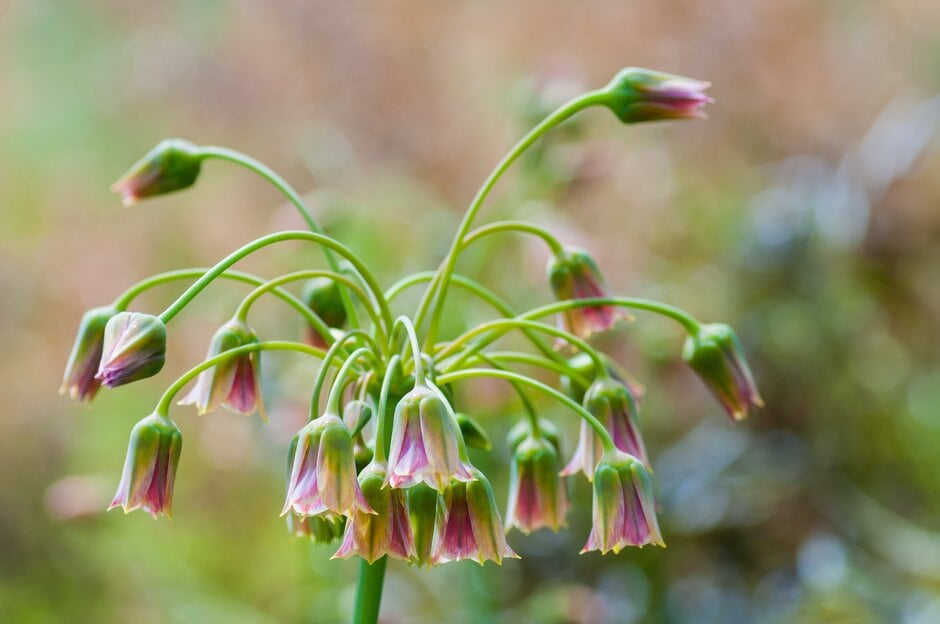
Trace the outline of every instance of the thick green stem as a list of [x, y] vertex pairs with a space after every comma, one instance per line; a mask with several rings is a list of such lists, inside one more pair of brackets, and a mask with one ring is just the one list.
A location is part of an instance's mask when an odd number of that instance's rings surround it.
[[388, 438], [390, 438], [390, 425], [387, 416], [388, 399], [393, 378], [397, 374], [401, 359], [399, 355], [393, 355], [387, 365], [380, 393], [376, 411], [376, 435], [374, 453], [376, 461], [384, 463], [387, 457], [388, 449]]
[[359, 574], [356, 591], [353, 618], [353, 624], [377, 624], [379, 615], [385, 573], [388, 556], [384, 556], [372, 564], [361, 559]]
[[504, 370], [480, 369], [466, 369], [443, 374], [437, 378], [438, 385], [443, 385], [464, 379], [469, 379], [483, 377], [492, 377], [504, 379], [508, 381], [531, 386], [540, 390], [553, 397], [574, 411], [592, 427], [601, 439], [605, 451], [612, 451], [616, 448], [610, 434], [598, 419], [573, 400], [562, 393], [541, 382], [532, 379], [524, 375]]
[[[231, 162], [246, 168], [259, 175], [270, 183], [282, 193], [298, 211], [312, 232], [319, 234], [325, 234], [324, 230], [309, 210], [302, 198], [284, 179], [273, 170], [254, 158], [231, 149], [217, 146], [201, 146], [199, 150], [200, 155], [209, 158], [215, 158]], [[344, 289], [340, 289], [340, 293], [346, 313], [352, 327], [359, 327], [354, 307], [348, 293]], [[329, 249], [324, 249], [324, 254], [331, 269], [340, 273], [340, 266], [334, 253]]]
[[464, 216], [447, 255], [438, 272], [438, 276], [430, 285], [425, 293], [415, 316], [415, 326], [420, 329], [432, 300], [434, 305], [427, 337], [427, 344], [434, 344], [442, 305], [446, 295], [451, 273], [455, 267], [457, 258], [461, 250], [463, 239], [467, 234], [477, 213], [497, 181], [520, 155], [542, 135], [583, 109], [606, 102], [610, 97], [606, 90], [597, 90], [579, 96], [558, 108], [530, 131], [500, 161], [484, 182]]

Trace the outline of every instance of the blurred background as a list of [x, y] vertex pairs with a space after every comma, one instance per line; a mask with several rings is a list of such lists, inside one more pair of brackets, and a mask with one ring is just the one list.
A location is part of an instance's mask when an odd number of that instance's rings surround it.
[[[524, 559], [499, 566], [459, 563], [424, 571], [393, 563], [388, 570], [384, 622], [712, 623], [940, 623], [940, 125], [940, 4], [932, 0], [501, 3], [162, 2], [4, 0], [0, 2], [0, 293], [0, 621], [21, 623], [344, 622], [352, 601], [357, 564], [328, 560], [334, 549], [290, 540], [280, 517], [287, 443], [304, 418], [304, 400], [315, 368], [287, 355], [266, 358], [270, 425], [221, 412], [199, 418], [186, 407], [173, 411], [185, 434], [172, 522], [104, 511], [118, 480], [130, 429], [175, 375], [199, 360], [214, 329], [227, 318], [245, 290], [231, 283], [214, 286], [171, 325], [170, 360], [163, 374], [80, 405], [56, 394], [79, 317], [151, 272], [212, 263], [256, 235], [303, 224], [262, 181], [235, 167], [210, 162], [195, 189], [124, 209], [107, 188], [140, 155], [168, 135], [233, 147], [269, 163], [304, 193], [328, 229], [366, 258], [387, 285], [408, 272], [436, 267], [466, 203], [495, 162], [540, 115], [577, 90], [602, 85], [622, 66], [639, 65], [713, 81], [708, 122], [625, 127], [599, 109], [556, 131], [512, 171], [483, 215], [537, 219], [567, 241], [591, 248], [616, 291], [680, 304], [702, 319], [728, 321], [740, 331], [768, 408], [734, 427], [678, 359], [682, 337], [675, 326], [645, 315], [599, 342], [647, 386], [641, 415], [668, 549], [629, 550], [617, 556], [578, 555], [590, 526], [590, 493], [584, 481], [572, 480], [573, 511], [566, 531], [508, 538]], [[459, 271], [481, 279], [520, 308], [546, 302], [545, 249], [511, 237], [495, 238], [462, 259]], [[496, 441], [492, 452], [475, 454], [504, 500], [507, 484], [505, 431], [520, 415], [504, 386], [476, 385], [472, 410]], [[322, 264], [317, 250], [288, 244], [252, 257], [242, 268], [266, 275]], [[294, 337], [300, 326], [277, 301], [258, 304], [251, 321], [265, 337]], [[454, 330], [484, 313], [457, 294], [448, 323]], [[171, 285], [140, 299], [137, 309], [156, 313], [177, 293]], [[575, 444], [573, 421], [549, 402], [538, 403], [568, 433], [566, 456]]]

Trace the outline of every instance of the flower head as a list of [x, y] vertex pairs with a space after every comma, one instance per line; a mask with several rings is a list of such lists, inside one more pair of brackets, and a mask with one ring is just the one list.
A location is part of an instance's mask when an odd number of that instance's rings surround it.
[[462, 442], [459, 438], [459, 428], [453, 410], [441, 394], [425, 386], [417, 386], [402, 398], [395, 410], [389, 455], [387, 483], [396, 488], [407, 488], [422, 482], [440, 491], [444, 491], [452, 479], [467, 481], [472, 479], [469, 467], [460, 456]]
[[167, 336], [166, 327], [160, 319], [148, 314], [129, 312], [119, 312], [106, 323], [102, 347], [103, 353], [96, 377], [105, 387], [115, 387], [152, 376], [158, 373], [164, 366]]
[[373, 513], [364, 497], [357, 480], [352, 439], [348, 430], [338, 416], [327, 413], [311, 422], [301, 429], [291, 444], [292, 466], [283, 515], [291, 511], [304, 516], [313, 516], [328, 512], [347, 515], [357, 511]]
[[444, 493], [445, 507], [445, 520], [437, 536], [433, 558], [434, 564], [471, 558], [481, 564], [490, 559], [500, 565], [504, 557], [519, 558], [506, 542], [504, 528], [499, 515], [491, 485], [483, 474], [473, 469], [472, 480], [465, 482], [453, 481]]
[[696, 333], [690, 334], [685, 343], [683, 351], [683, 359], [698, 375], [721, 404], [734, 422], [742, 420], [755, 408], [763, 407], [763, 402], [743, 353], [741, 345], [733, 329], [726, 324], [716, 324], [701, 325]]
[[[610, 297], [608, 287], [595, 262], [585, 250], [567, 246], [560, 254], [555, 255], [550, 259], [547, 270], [549, 281], [555, 296], [558, 301]], [[628, 317], [619, 307], [606, 305], [572, 308], [562, 312], [562, 319], [565, 329], [579, 337], [586, 338], [595, 333], [606, 331], [614, 326], [618, 320]]]
[[182, 435], [178, 427], [166, 416], [154, 413], [138, 422], [132, 430], [127, 454], [121, 480], [109, 509], [120, 506], [127, 512], [142, 508], [154, 517], [161, 514], [171, 517], [171, 509], [173, 486], [181, 448]]
[[[301, 299], [329, 328], [341, 328], [347, 320], [346, 310], [343, 303], [339, 288], [334, 280], [326, 277], [312, 279], [306, 282], [301, 292]], [[305, 340], [312, 346], [324, 349], [328, 346], [326, 341], [312, 325], [307, 325], [305, 333]]]
[[[628, 387], [622, 383], [611, 378], [596, 380], [589, 388], [584, 397], [584, 407], [602, 423], [610, 434], [616, 447], [620, 450], [635, 457], [648, 466], [649, 462], [643, 441], [637, 426], [637, 412], [636, 403]], [[587, 422], [582, 420], [578, 445], [572, 459], [562, 472], [566, 476], [582, 471], [590, 481], [593, 477], [595, 467], [603, 452], [603, 447], [599, 436]]]
[[569, 504], [565, 484], [559, 477], [559, 453], [557, 447], [545, 437], [534, 433], [530, 432], [514, 449], [510, 471], [510, 489], [506, 525], [507, 529], [514, 526], [526, 534], [538, 529], [546, 527], [556, 531], [565, 525], [565, 518]]
[[196, 145], [182, 139], [168, 139], [161, 142], [130, 168], [128, 172], [112, 185], [112, 191], [122, 194], [122, 204], [129, 207], [141, 199], [185, 189], [195, 182], [199, 174], [203, 157]]
[[700, 108], [715, 101], [704, 93], [711, 83], [655, 71], [631, 67], [620, 71], [606, 88], [609, 98], [605, 103], [624, 123], [630, 123], [677, 119], [704, 119], [705, 115]]
[[588, 540], [581, 553], [598, 549], [603, 555], [612, 550], [615, 554], [627, 546], [643, 546], [649, 544], [664, 546], [655, 512], [648, 472], [639, 460], [620, 451], [615, 451], [602, 458], [596, 469], [593, 484], [593, 526]]
[[100, 388], [101, 382], [96, 377], [103, 351], [104, 336], [106, 324], [118, 312], [110, 307], [98, 307], [88, 311], [83, 315], [65, 372], [60, 393], [68, 392], [73, 399], [91, 401]]
[[[251, 414], [258, 411], [264, 419], [264, 407], [261, 397], [260, 352], [254, 351], [232, 357], [200, 374], [192, 390], [180, 401], [180, 405], [195, 405], [200, 414], [204, 414], [216, 408], [221, 404], [232, 411], [243, 414]], [[212, 339], [205, 359], [214, 357], [232, 349], [259, 342], [256, 333], [243, 321], [232, 319], [217, 330]]]
[[405, 503], [405, 491], [384, 487], [387, 469], [379, 463], [373, 462], [363, 470], [359, 477], [360, 486], [366, 500], [374, 511], [372, 514], [354, 510], [346, 526], [342, 543], [333, 558], [348, 558], [356, 554], [371, 563], [386, 555], [408, 561], [416, 559], [416, 549], [409, 516]]

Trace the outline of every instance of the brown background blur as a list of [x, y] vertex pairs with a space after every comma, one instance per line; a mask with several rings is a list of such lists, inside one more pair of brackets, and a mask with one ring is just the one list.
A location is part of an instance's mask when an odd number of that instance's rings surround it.
[[[152, 272], [211, 263], [256, 235], [302, 225], [275, 192], [247, 173], [211, 162], [195, 189], [124, 210], [107, 186], [158, 140], [171, 135], [240, 149], [271, 165], [307, 195], [326, 225], [376, 267], [385, 285], [410, 271], [435, 267], [476, 187], [556, 88], [601, 86], [623, 65], [642, 66], [711, 80], [708, 122], [626, 127], [594, 110], [499, 187], [500, 200], [483, 213], [536, 218], [567, 239], [592, 248], [617, 291], [674, 301], [706, 320], [727, 320], [740, 329], [769, 408], [733, 429], [676, 359], [681, 338], [670, 326], [647, 318], [603, 341], [649, 388], [643, 414], [668, 550], [577, 557], [589, 525], [589, 492], [577, 483], [570, 529], [558, 535], [509, 536], [524, 560], [499, 567], [460, 563], [427, 572], [391, 565], [384, 612], [387, 622], [940, 622], [940, 215], [940, 152], [940, 3], [934, 1], [482, 2], [70, 2], [2, 0], [0, 4], [0, 551], [0, 620], [12, 622], [335, 622], [348, 613], [356, 565], [326, 561], [333, 549], [290, 542], [279, 518], [285, 445], [301, 419], [310, 370], [277, 363], [270, 374], [277, 396], [270, 426], [219, 412], [203, 418], [177, 409], [186, 438], [172, 523], [103, 512], [118, 477], [128, 432], [175, 374], [193, 364], [243, 292], [230, 285], [215, 287], [171, 325], [170, 362], [159, 378], [101, 395], [90, 408], [56, 395], [79, 315]], [[470, 258], [462, 271], [482, 277], [520, 306], [545, 302], [544, 251], [508, 240]], [[501, 498], [505, 491], [504, 394], [494, 385], [483, 419], [499, 443], [486, 463]], [[266, 275], [320, 263], [317, 252], [296, 246], [271, 251], [243, 266]], [[275, 302], [258, 306], [255, 325], [271, 334], [294, 331]], [[155, 312], [172, 296], [169, 287], [142, 299], [139, 308]]]

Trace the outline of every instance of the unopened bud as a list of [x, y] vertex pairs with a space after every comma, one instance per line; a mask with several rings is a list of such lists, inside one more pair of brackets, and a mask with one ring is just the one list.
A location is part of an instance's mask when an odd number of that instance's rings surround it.
[[184, 189], [194, 184], [199, 174], [202, 158], [198, 146], [182, 139], [166, 139], [160, 143], [130, 168], [128, 172], [112, 185], [112, 191], [120, 193], [125, 206], [130, 206], [144, 198], [165, 194]]

